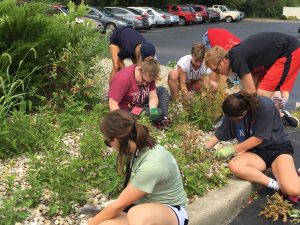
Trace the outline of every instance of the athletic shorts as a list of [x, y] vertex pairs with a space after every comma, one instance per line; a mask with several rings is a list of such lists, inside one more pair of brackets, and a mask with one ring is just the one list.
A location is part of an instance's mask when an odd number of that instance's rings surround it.
[[249, 151], [253, 153], [254, 153], [264, 160], [263, 161], [267, 164], [267, 168], [271, 167], [271, 166], [274, 161], [279, 155], [286, 154], [293, 155], [294, 151], [294, 149], [290, 141], [286, 141], [286, 142], [281, 143], [264, 147], [263, 149], [253, 149]]
[[187, 225], [189, 221], [188, 219], [188, 215], [186, 209], [180, 206], [177, 206], [165, 205], [171, 208], [174, 212], [176, 216], [178, 221], [178, 225]]
[[265, 75], [261, 77], [260, 82], [258, 88], [266, 91], [291, 91], [300, 69], [300, 48], [298, 48], [289, 55], [280, 58], [276, 60], [274, 64], [269, 68]]

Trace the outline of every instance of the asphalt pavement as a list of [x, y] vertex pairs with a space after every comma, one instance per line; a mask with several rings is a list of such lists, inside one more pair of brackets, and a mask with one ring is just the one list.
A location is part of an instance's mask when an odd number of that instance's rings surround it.
[[[145, 38], [156, 46], [157, 53], [157, 57], [161, 64], [166, 64], [172, 60], [178, 61], [183, 56], [189, 54], [192, 44], [197, 41], [201, 41], [203, 35], [207, 30], [209, 28], [213, 28], [215, 27], [228, 29], [231, 32], [242, 39], [256, 33], [268, 31], [273, 31], [285, 33], [294, 36], [300, 40], [300, 35], [298, 32], [298, 28], [300, 25], [299, 21], [282, 21], [257, 20], [247, 19], [247, 18], [241, 21], [230, 23], [221, 22], [215, 23], [206, 23], [194, 25], [170, 27], [156, 28], [146, 31], [141, 31], [141, 32]], [[288, 109], [292, 110], [296, 108], [296, 101], [300, 102], [300, 91], [298, 91], [300, 86], [300, 77], [299, 75], [296, 81], [287, 106]]]
[[[233, 23], [226, 23], [204, 24], [176, 27], [156, 28], [150, 31], [142, 31], [142, 33], [148, 41], [152, 42], [156, 46], [158, 59], [161, 64], [166, 64], [171, 61], [176, 61], [185, 55], [190, 54], [190, 50], [193, 43], [197, 41], [201, 41], [203, 35], [207, 30], [208, 28], [217, 27], [227, 29], [242, 39], [247, 37], [252, 34], [267, 31], [273, 31], [285, 33], [296, 37], [300, 40], [300, 35], [298, 32], [299, 22], [281, 21], [283, 22], [262, 20], [260, 21], [246, 19], [239, 22]], [[274, 225], [285, 224], [290, 225], [290, 223], [284, 223], [281, 221], [273, 222], [270, 220], [266, 220], [262, 217], [258, 215], [266, 201], [266, 196], [274, 193], [269, 188], [260, 188], [258, 191], [258, 198], [241, 210], [238, 216], [233, 219], [230, 225], [265, 225], [270, 224]], [[294, 156], [297, 169], [300, 167], [300, 128], [296, 129], [287, 128], [290, 138], [295, 148], [295, 152]], [[293, 88], [287, 108], [293, 111], [300, 102], [300, 93], [299, 89], [300, 85], [300, 76], [298, 76]], [[207, 224], [216, 225], [211, 219], [201, 224]], [[217, 212], [216, 210], [215, 218], [222, 215], [222, 212]], [[222, 205], [223, 208], [225, 212], [227, 205]], [[197, 203], [197, 207], [201, 207], [201, 203]], [[296, 206], [296, 208], [300, 209], [300, 203]], [[247, 186], [249, 192], [249, 186], [245, 185], [245, 191]], [[200, 221], [196, 217], [194, 221]], [[224, 223], [217, 223], [220, 224], [227, 224], [224, 220]], [[210, 209], [215, 208], [212, 205]], [[162, 75], [167, 77], [167, 74]], [[194, 216], [197, 216], [196, 211]], [[230, 200], [227, 201], [229, 204]]]

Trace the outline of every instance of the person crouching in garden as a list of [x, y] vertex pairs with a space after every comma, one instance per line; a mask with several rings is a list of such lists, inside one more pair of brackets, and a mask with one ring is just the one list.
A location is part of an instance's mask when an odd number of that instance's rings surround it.
[[120, 70], [124, 68], [125, 66], [124, 60], [127, 58], [131, 58], [132, 63], [135, 64], [142, 61], [149, 56], [155, 56], [156, 50], [153, 44], [149, 42], [137, 31], [131, 28], [126, 27], [126, 28], [122, 27], [115, 30], [112, 34], [110, 38], [110, 53], [113, 65], [110, 78], [111, 80], [115, 74]]
[[172, 99], [177, 99], [178, 95], [180, 90], [184, 97], [188, 98], [193, 96], [194, 92], [200, 91], [201, 87], [203, 87], [203, 75], [207, 74], [211, 72], [211, 70], [205, 67], [204, 58], [206, 48], [202, 43], [198, 42], [192, 44], [191, 55], [187, 55], [182, 57], [177, 63], [176, 68], [170, 71], [168, 78], [168, 83], [170, 90]]
[[[233, 174], [243, 179], [263, 185], [272, 188], [277, 191], [280, 189], [291, 202], [298, 202], [300, 193], [300, 180], [296, 171], [293, 156], [293, 147], [286, 132], [284, 130], [283, 124], [280, 117], [279, 112], [271, 99], [263, 96], [257, 96], [257, 94], [250, 94], [243, 91], [227, 96], [222, 106], [225, 117], [221, 126], [216, 130], [212, 139], [206, 143], [206, 147], [210, 149], [214, 147], [219, 141], [225, 141], [234, 139], [238, 139], [238, 144], [226, 146], [216, 151], [216, 157], [227, 157], [235, 154], [236, 155], [229, 163], [229, 168]], [[270, 166], [276, 179], [275, 180], [267, 176], [263, 172]]]
[[143, 110], [147, 116], [148, 115], [151, 121], [154, 125], [165, 124], [169, 122], [168, 116], [169, 94], [167, 89], [161, 86], [156, 88], [155, 80], [158, 78], [160, 70], [160, 66], [156, 59], [152, 57], [148, 57], [137, 65], [131, 65], [116, 73], [110, 84], [108, 95], [109, 95], [109, 105], [110, 111], [112, 111], [120, 108], [131, 112], [136, 115], [140, 115]]
[[105, 143], [116, 150], [118, 155], [117, 160], [118, 170], [124, 174], [124, 169], [127, 164], [124, 189], [116, 200], [87, 222], [88, 225], [116, 225], [139, 224], [174, 225], [188, 225], [188, 216], [185, 209], [187, 200], [178, 166], [172, 154], [163, 147], [156, 143], [155, 139], [150, 135], [147, 127], [138, 123], [136, 119], [131, 113], [119, 109], [107, 114], [101, 124], [101, 131], [105, 139]]
[[[275, 32], [264, 32], [260, 33], [254, 34], [243, 40], [237, 45], [233, 46], [230, 50], [226, 50], [218, 46], [216, 46], [207, 51], [205, 58], [206, 65], [214, 72], [228, 76], [234, 72], [241, 79], [241, 83], [244, 90], [250, 93], [258, 93], [258, 95], [266, 96], [271, 98], [279, 96], [274, 96], [274, 92], [279, 92], [282, 101], [277, 103], [276, 98], [274, 99], [275, 104], [284, 106], [288, 102], [289, 96], [294, 84], [300, 69], [300, 42], [294, 37], [286, 34]], [[299, 125], [299, 120], [295, 117], [291, 116], [289, 112], [285, 110], [281, 110], [279, 106], [282, 118], [291, 126], [296, 127]]]

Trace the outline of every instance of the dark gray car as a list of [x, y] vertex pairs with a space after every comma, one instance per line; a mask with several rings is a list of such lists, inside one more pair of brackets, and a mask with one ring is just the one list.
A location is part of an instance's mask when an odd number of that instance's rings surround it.
[[89, 17], [101, 21], [104, 27], [104, 30], [112, 33], [116, 28], [123, 27], [129, 27], [133, 28], [134, 27], [134, 23], [131, 21], [121, 18], [114, 16], [110, 11], [110, 10], [104, 8], [100, 8], [88, 7], [88, 12], [87, 17]]
[[147, 16], [144, 15], [133, 9], [124, 8], [120, 7], [106, 7], [104, 8], [110, 10], [112, 14], [118, 17], [129, 20], [133, 22], [134, 22], [134, 28], [137, 29], [149, 29], [151, 28], [149, 24]]

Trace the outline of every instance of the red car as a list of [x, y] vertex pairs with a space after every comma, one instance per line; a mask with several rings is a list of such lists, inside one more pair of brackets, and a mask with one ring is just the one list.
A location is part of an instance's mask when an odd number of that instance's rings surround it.
[[210, 19], [209, 14], [208, 8], [207, 7], [203, 5], [189, 4], [188, 5], [193, 7], [196, 12], [196, 14], [200, 14], [198, 15], [202, 17], [202, 22], [205, 22], [209, 20]]
[[166, 5], [161, 7], [163, 11], [165, 11], [171, 14], [173, 14], [179, 16], [179, 25], [187, 25], [193, 23], [195, 23], [196, 17], [195, 12], [192, 12], [190, 8], [188, 6], [184, 5]]

